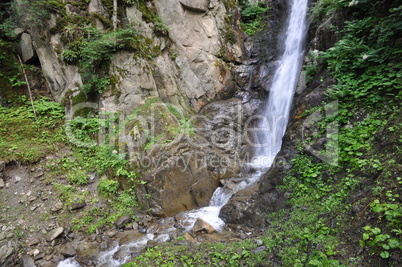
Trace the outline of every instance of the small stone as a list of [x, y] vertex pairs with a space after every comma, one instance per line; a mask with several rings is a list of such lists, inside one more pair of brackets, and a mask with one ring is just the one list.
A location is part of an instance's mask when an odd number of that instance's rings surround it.
[[35, 257], [38, 255], [39, 255], [40, 251], [37, 249], [33, 249], [35, 250], [31, 250], [29, 254]]
[[30, 239], [25, 242], [27, 243], [29, 247], [36, 245], [40, 243], [40, 239], [38, 238], [32, 238], [34, 239]]
[[110, 238], [114, 237], [116, 235], [117, 231], [109, 231], [105, 233], [107, 234], [106, 235]]
[[52, 212], [56, 212], [62, 209], [63, 207], [63, 203], [61, 202], [57, 202], [51, 209]]
[[137, 222], [134, 222], [132, 225], [133, 230], [138, 230], [139, 226]]
[[131, 224], [128, 224], [124, 226], [124, 230], [126, 231], [130, 230], [134, 230], [133, 229]]
[[34, 175], [34, 178], [41, 178], [39, 177], [43, 176], [44, 172], [42, 171], [38, 172], [38, 173]]
[[44, 258], [44, 260], [49, 261], [51, 261], [53, 257], [53, 255], [46, 255]]
[[0, 241], [6, 238], [6, 232], [1, 232], [0, 235]]
[[5, 184], [3, 180], [4, 179], [0, 179], [0, 189], [4, 188]]
[[22, 266], [25, 267], [36, 267], [36, 266], [33, 259], [28, 255], [24, 255], [22, 258]]
[[45, 254], [43, 253], [39, 253], [38, 255], [34, 256], [34, 260], [39, 260], [44, 258]]
[[255, 254], [263, 251], [267, 249], [266, 248], [265, 246], [261, 246], [251, 251], [251, 254]]
[[49, 232], [46, 236], [46, 240], [50, 242], [57, 238], [57, 237], [63, 233], [64, 229], [63, 227], [59, 227]]
[[83, 208], [86, 206], [86, 203], [84, 202], [80, 203], [75, 203], [70, 206], [70, 208], [71, 210], [75, 210]]
[[264, 244], [262, 240], [257, 239], [256, 241], [255, 239], [255, 243], [259, 246], [263, 245]]
[[62, 247], [60, 252], [63, 256], [68, 257], [74, 257], [77, 253], [76, 251], [71, 244], [67, 244], [66, 246]]
[[15, 176], [15, 183], [17, 183], [21, 181], [23, 179], [19, 176]]
[[10, 187], [10, 183], [6, 183], [5, 185], [7, 189], [8, 188]]
[[196, 241], [190, 234], [186, 232], [184, 235], [184, 236], [186, 239], [187, 240], [193, 243], [197, 242]]
[[31, 207], [30, 210], [31, 211], [33, 211], [38, 207], [35, 205]]
[[26, 193], [26, 194], [28, 197], [32, 195], [32, 191], [31, 190]]
[[131, 222], [132, 220], [130, 216], [126, 215], [127, 216], [122, 216], [117, 219], [115, 224], [118, 229], [122, 229], [125, 225], [126, 224]]
[[28, 200], [30, 202], [32, 202], [37, 199], [35, 196], [31, 196]]

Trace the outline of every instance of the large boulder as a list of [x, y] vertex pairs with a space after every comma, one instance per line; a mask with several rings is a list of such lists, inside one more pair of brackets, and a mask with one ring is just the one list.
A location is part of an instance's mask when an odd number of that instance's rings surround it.
[[22, 33], [21, 37], [20, 38], [20, 47], [22, 56], [22, 60], [24, 63], [28, 63], [36, 59], [36, 54], [33, 47], [32, 39], [30, 34], [26, 33]]
[[[179, 212], [208, 205], [213, 193], [218, 186], [221, 179], [232, 177], [237, 173], [243, 164], [243, 160], [239, 155], [244, 153], [245, 141], [242, 130], [247, 111], [240, 106], [241, 100], [234, 100], [216, 102], [206, 106], [200, 115], [190, 116], [185, 116], [181, 119], [176, 118], [172, 113], [171, 106], [165, 106], [160, 103], [156, 103], [145, 111], [137, 115], [136, 118], [126, 124], [128, 134], [125, 142], [132, 145], [129, 154], [135, 155], [132, 160], [139, 170], [142, 170], [144, 184], [139, 190], [138, 194], [142, 207], [149, 208], [154, 215], [165, 216], [171, 216]], [[146, 139], [142, 147], [134, 148], [135, 144], [152, 131], [153, 136]]]

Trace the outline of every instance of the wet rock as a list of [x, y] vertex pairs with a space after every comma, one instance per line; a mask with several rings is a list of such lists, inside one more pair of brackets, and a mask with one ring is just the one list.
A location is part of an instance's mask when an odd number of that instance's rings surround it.
[[149, 248], [153, 248], [158, 245], [157, 244], [154, 240], [148, 240], [147, 243], [146, 247], [147, 249]]
[[22, 258], [22, 266], [25, 267], [36, 267], [36, 266], [33, 259], [29, 256], [28, 255], [24, 255]]
[[97, 260], [99, 256], [100, 248], [98, 243], [96, 242], [83, 242], [81, 243], [80, 243], [77, 249], [77, 255], [75, 259], [79, 263], [84, 266], [95, 266]]
[[124, 226], [132, 221], [132, 218], [130, 216], [126, 215], [127, 216], [122, 216], [117, 219], [115, 224], [118, 229], [120, 229], [124, 228]]
[[212, 226], [208, 223], [203, 220], [204, 219], [198, 218], [194, 224], [192, 231], [196, 233], [202, 232], [211, 233], [215, 231], [214, 227]]
[[132, 229], [134, 230], [138, 230], [139, 226], [140, 225], [136, 222], [135, 221], [132, 225]]
[[154, 238], [154, 241], [158, 243], [163, 243], [168, 242], [170, 241], [170, 237], [169, 234], [161, 234], [163, 235], [158, 235], [158, 236]]
[[131, 230], [133, 231], [128, 231], [120, 232], [116, 234], [115, 239], [119, 239], [119, 245], [122, 245], [128, 243], [133, 240], [139, 238], [143, 236], [144, 235], [135, 230]]
[[230, 201], [229, 204], [222, 207], [219, 217], [227, 224], [238, 224], [248, 226], [248, 227], [261, 226], [264, 224], [264, 217], [249, 207], [247, 203], [239, 201]]
[[47, 234], [45, 238], [46, 238], [46, 240], [50, 242], [57, 238], [59, 236], [63, 233], [64, 229], [63, 227], [59, 227], [51, 231]]

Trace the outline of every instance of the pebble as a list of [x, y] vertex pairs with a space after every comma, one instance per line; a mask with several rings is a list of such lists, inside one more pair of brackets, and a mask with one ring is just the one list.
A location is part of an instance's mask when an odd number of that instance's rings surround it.
[[3, 180], [4, 179], [0, 179], [0, 189], [4, 188], [5, 184]]
[[262, 240], [257, 239], [256, 241], [255, 239], [255, 243], [259, 246], [263, 245], [264, 244]]
[[52, 241], [57, 238], [57, 237], [63, 233], [64, 229], [63, 227], [59, 227], [49, 232], [46, 236], [46, 240], [50, 242], [51, 241]]

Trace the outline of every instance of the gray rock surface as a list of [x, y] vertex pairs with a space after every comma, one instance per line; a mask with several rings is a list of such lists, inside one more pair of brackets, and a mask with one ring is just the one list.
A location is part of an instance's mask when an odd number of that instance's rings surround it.
[[22, 55], [22, 59], [24, 63], [27, 63], [33, 60], [36, 56], [33, 46], [31, 35], [27, 33], [22, 33], [21, 37], [20, 38], [20, 47]]
[[29, 256], [28, 255], [24, 255], [22, 258], [22, 266], [25, 267], [36, 267], [34, 260]]
[[62, 227], [58, 227], [49, 232], [46, 236], [46, 240], [50, 242], [51, 241], [52, 241], [62, 234], [64, 230], [64, 228]]

